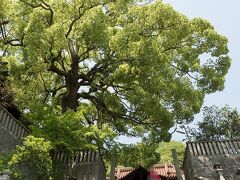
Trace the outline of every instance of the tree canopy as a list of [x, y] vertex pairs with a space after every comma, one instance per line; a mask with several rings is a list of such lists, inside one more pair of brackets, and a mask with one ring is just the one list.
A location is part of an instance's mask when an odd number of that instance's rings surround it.
[[197, 128], [190, 129], [190, 132], [189, 132], [193, 139], [198, 140], [213, 140], [228, 139], [239, 138], [240, 136], [240, 115], [237, 109], [232, 108], [228, 106], [220, 107], [219, 107], [215, 105], [207, 107], [207, 106], [203, 108], [203, 120], [197, 123]]
[[185, 148], [185, 144], [183, 142], [177, 141], [172, 141], [168, 142], [161, 142], [159, 145], [158, 149], [156, 150], [160, 155], [160, 163], [169, 163], [173, 164], [173, 162], [172, 149], [176, 149], [177, 153], [178, 159], [180, 166], [181, 167], [183, 163], [184, 157]]
[[8, 63], [1, 60], [0, 61], [0, 105], [7, 107], [8, 106], [13, 102], [13, 97], [11, 92], [9, 88], [9, 85], [7, 81], [8, 75], [9, 74], [8, 71], [7, 65]]
[[124, 145], [122, 145], [116, 153], [116, 162], [118, 166], [133, 167], [135, 168], [141, 166], [146, 168], [150, 168], [153, 165], [159, 162], [160, 158], [160, 156], [158, 152], [156, 152], [158, 145], [159, 144], [136, 143], [138, 144]]
[[[14, 102], [14, 94], [12, 90], [9, 78], [9, 73], [8, 62], [3, 60], [0, 56], [0, 105], [6, 108], [12, 115], [18, 119], [21, 117], [21, 113], [17, 107], [16, 106]], [[24, 121], [22, 122], [26, 125], [29, 125]]]
[[[146, 133], [156, 136], [166, 136], [168, 131], [175, 123], [188, 122], [192, 120], [194, 114], [199, 112], [206, 94], [212, 93], [223, 89], [225, 76], [230, 66], [230, 60], [228, 56], [227, 39], [215, 31], [213, 26], [207, 21], [200, 18], [190, 19], [176, 11], [170, 6], [159, 1], [146, 5], [140, 5], [137, 0], [90, 0], [2, 0], [0, 6], [0, 59], [9, 62], [12, 86], [16, 94], [16, 101], [24, 113], [31, 113], [46, 106], [53, 110], [48, 113], [55, 113], [59, 106], [64, 113], [69, 109], [75, 112], [83, 111], [79, 127], [96, 125], [98, 129], [108, 126], [117, 134], [126, 134], [134, 136], [142, 136]], [[48, 121], [34, 122], [34, 125], [38, 128], [46, 127]]]

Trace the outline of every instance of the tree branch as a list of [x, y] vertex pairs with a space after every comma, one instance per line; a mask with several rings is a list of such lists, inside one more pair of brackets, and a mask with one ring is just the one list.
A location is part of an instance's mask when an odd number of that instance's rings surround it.
[[171, 66], [180, 71], [183, 73], [187, 74], [189, 77], [197, 81], [198, 81], [198, 79], [192, 76], [188, 71], [184, 71], [184, 70], [170, 63], [169, 62], [170, 66]]
[[51, 11], [50, 12], [50, 16], [49, 25], [52, 25], [53, 24], [53, 20], [54, 12], [50, 5], [43, 1], [44, 0], [39, 0], [42, 2], [40, 3], [35, 5], [24, 1], [25, 0], [21, 0], [19, 1], [33, 8], [38, 8], [40, 7], [44, 9], [45, 10]]
[[48, 71], [54, 72], [55, 73], [61, 76], [67, 77], [68, 75], [69, 74], [65, 71], [58, 68], [55, 64], [55, 62], [59, 60], [61, 57], [62, 50], [59, 50], [58, 54], [55, 58], [52, 54], [51, 57], [48, 59], [45, 59], [45, 60], [47, 63], [49, 59], [50, 60], [50, 68], [49, 66]]
[[51, 63], [50, 68], [49, 66], [48, 71], [54, 72], [55, 73], [61, 76], [67, 77], [68, 73], [64, 71], [61, 70], [54, 65], [54, 63]]
[[74, 17], [69, 26], [69, 28], [66, 34], [65, 35], [66, 38], [68, 38], [69, 34], [70, 34], [75, 23], [84, 15], [86, 11], [91, 9], [100, 5], [105, 5], [105, 3], [97, 3], [93, 5], [92, 5], [89, 7], [85, 9], [81, 12], [81, 10], [84, 6], [84, 2], [79, 6], [78, 11], [78, 16], [76, 17]]
[[49, 25], [52, 25], [53, 24], [53, 20], [54, 12], [50, 5], [45, 2], [42, 0], [40, 1], [48, 8], [45, 8], [42, 4], [41, 6], [43, 9], [51, 11], [50, 12], [50, 16]]
[[4, 45], [18, 46], [23, 46], [23, 41], [19, 39], [12, 39], [10, 40], [3, 40]]
[[66, 88], [66, 85], [63, 85], [50, 91], [52, 93], [52, 97], [54, 97], [57, 93], [58, 91], [64, 88]]
[[66, 34], [65, 35], [65, 36], [67, 39], [72, 30], [73, 26], [81, 17], [84, 13], [85, 12], [81, 13], [80, 11], [82, 7], [83, 9], [84, 5], [84, 1], [79, 7], [78, 9], [78, 13], [79, 13], [77, 17], [74, 17], [72, 21], [69, 26], [69, 28]]

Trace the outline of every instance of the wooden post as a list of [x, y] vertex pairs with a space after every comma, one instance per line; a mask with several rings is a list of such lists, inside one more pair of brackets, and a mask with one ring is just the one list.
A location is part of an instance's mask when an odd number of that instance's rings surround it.
[[188, 141], [191, 141], [191, 139], [185, 126], [184, 124], [183, 126], [182, 126], [184, 130], [187, 137]]
[[110, 176], [110, 180], [115, 180], [115, 165], [116, 167], [115, 162], [115, 158], [116, 157], [112, 156], [111, 161], [111, 169]]
[[114, 146], [112, 150], [111, 157], [112, 155], [111, 160], [111, 164], [110, 169], [111, 167], [110, 172], [110, 180], [115, 180], [115, 174], [116, 160], [116, 147]]
[[181, 173], [180, 174], [179, 164], [178, 160], [177, 153], [176, 149], [172, 149], [172, 153], [174, 165], [176, 170], [177, 179], [180, 180], [182, 180]]

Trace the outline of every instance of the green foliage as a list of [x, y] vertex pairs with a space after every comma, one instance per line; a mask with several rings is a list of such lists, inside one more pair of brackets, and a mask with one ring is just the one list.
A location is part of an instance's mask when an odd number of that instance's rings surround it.
[[93, 125], [87, 125], [86, 119], [92, 118], [91, 114], [93, 110], [90, 105], [86, 104], [82, 104], [76, 112], [69, 110], [63, 114], [60, 107], [54, 107], [45, 105], [40, 108], [39, 109], [39, 105], [34, 112], [27, 114], [28, 119], [32, 122], [31, 128], [33, 133], [37, 137], [41, 137], [51, 142], [54, 149], [63, 149], [76, 150], [83, 149], [81, 150], [88, 149], [95, 149], [95, 150], [103, 145], [103, 141], [107, 141], [112, 139], [115, 137], [115, 133], [106, 125], [103, 125], [100, 130], [96, 125], [92, 124]]
[[[22, 159], [29, 158], [28, 154], [35, 152], [47, 152], [47, 147], [41, 151], [39, 144], [43, 143], [41, 138], [51, 142], [53, 147], [59, 149], [93, 149], [97, 147], [103, 147], [105, 142], [112, 142], [115, 136], [125, 134], [141, 137], [148, 134], [146, 143], [121, 147], [119, 151], [119, 164], [135, 166], [140, 164], [147, 167], [154, 162], [158, 157], [152, 142], [158, 143], [164, 140], [171, 140], [168, 131], [175, 123], [190, 122], [195, 114], [199, 112], [206, 94], [212, 93], [223, 89], [225, 76], [230, 66], [231, 62], [228, 56], [227, 39], [216, 32], [211, 24], [207, 21], [199, 18], [189, 19], [161, 1], [146, 5], [139, 5], [137, 0], [120, 0], [116, 1], [108, 0], [73, 0], [2, 0], [0, 4], [0, 62], [3, 60], [9, 63], [11, 86], [15, 94], [17, 104], [31, 122], [32, 135], [41, 139], [28, 138], [24, 146], [18, 148], [19, 155], [15, 155], [11, 163], [12, 167]], [[48, 163], [33, 168], [47, 168], [45, 172], [49, 172]], [[40, 158], [37, 153], [32, 155], [35, 159]], [[4, 68], [0, 63], [0, 74]], [[31, 147], [32, 142], [38, 146]]]
[[14, 177], [17, 179], [49, 179], [51, 173], [52, 167], [52, 162], [50, 158], [49, 154], [51, 147], [51, 142], [47, 141], [42, 138], [36, 138], [33, 136], [27, 136], [24, 140], [23, 144], [22, 146], [18, 146], [9, 163], [10, 170], [12, 171]]
[[158, 148], [157, 151], [159, 154], [160, 152], [160, 162], [163, 163], [170, 163], [174, 164], [173, 163], [172, 149], [176, 149], [180, 168], [183, 163], [184, 156], [185, 150], [185, 144], [179, 141], [171, 141], [169, 142], [164, 142], [160, 143]]
[[236, 108], [230, 108], [229, 106], [219, 107], [218, 107], [214, 105], [212, 106], [203, 108], [203, 120], [197, 123], [197, 128], [193, 129], [189, 129], [192, 137], [192, 139], [199, 140], [215, 140], [226, 139], [239, 138], [240, 136], [240, 115]]
[[[230, 59], [227, 54], [227, 39], [216, 32], [211, 24], [205, 20], [199, 18], [189, 19], [161, 1], [146, 5], [138, 5], [137, 1], [130, 0], [126, 1], [89, 1], [79, 0], [75, 1], [61, 0], [26, 0], [16, 1], [4, 0], [1, 4], [1, 27], [8, 31], [0, 32], [1, 51], [6, 51], [6, 60], [10, 62], [13, 87], [16, 93], [16, 99], [22, 110], [29, 110], [33, 112], [34, 103], [40, 106], [47, 103], [55, 106], [61, 106], [64, 112], [67, 108], [75, 110], [83, 103], [90, 103], [94, 110], [94, 116], [98, 123], [98, 129], [105, 123], [116, 132], [122, 134], [132, 134], [138, 137], [147, 132], [164, 135], [177, 122], [191, 121], [194, 114], [199, 112], [206, 94], [224, 89], [224, 78], [230, 66]], [[204, 54], [206, 59], [202, 58]]]
[[136, 143], [138, 144], [130, 145], [122, 145], [119, 150], [116, 154], [117, 158], [117, 164], [118, 166], [133, 167], [137, 167], [141, 165], [142, 166], [148, 168], [155, 164], [155, 163], [159, 162], [160, 158], [159, 153], [156, 152], [157, 146], [156, 144]]
[[133, 167], [137, 167], [141, 165], [142, 166], [146, 168], [150, 168], [152, 166], [157, 163], [173, 163], [172, 153], [172, 149], [176, 149], [179, 162], [180, 166], [183, 164], [184, 155], [185, 151], [185, 144], [181, 142], [177, 141], [171, 141], [169, 142], [161, 142], [160, 144], [156, 143], [149, 143], [143, 142], [135, 144], [125, 145], [122, 144], [114, 147], [105, 158], [107, 161], [106, 165], [107, 165], [108, 172], [110, 172], [110, 166], [109, 162], [112, 160], [112, 156], [114, 157], [116, 162], [116, 166]]
[[12, 105], [13, 103], [13, 99], [12, 92], [9, 86], [9, 73], [8, 62], [2, 58], [0, 56], [0, 105], [7, 107]]
[[8, 163], [11, 158], [12, 154], [10, 153], [3, 153], [5, 154], [1, 154], [0, 159], [0, 173], [5, 172], [3, 171], [10, 169], [8, 167]]
[[8, 76], [8, 66], [7, 65], [8, 63], [1, 58], [0, 61], [0, 79], [1, 81], [0, 82], [2, 83], [6, 81]]

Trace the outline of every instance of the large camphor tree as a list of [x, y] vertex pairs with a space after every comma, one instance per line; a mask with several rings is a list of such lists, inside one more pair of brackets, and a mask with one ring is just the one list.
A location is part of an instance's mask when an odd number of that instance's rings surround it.
[[[57, 133], [68, 133], [72, 136], [81, 136], [70, 133], [81, 127], [97, 127], [98, 131], [107, 126], [114, 131], [116, 135], [125, 134], [136, 136], [142, 136], [147, 134], [155, 141], [160, 141], [174, 124], [192, 120], [194, 114], [199, 112], [206, 94], [212, 93], [223, 89], [225, 76], [230, 66], [230, 60], [228, 56], [227, 39], [216, 32], [213, 27], [208, 21], [198, 18], [190, 19], [176, 11], [170, 6], [158, 1], [149, 4], [143, 5], [136, 0], [1, 0], [0, 7], [0, 48], [1, 60], [9, 63], [12, 87], [15, 92], [16, 101], [23, 112], [36, 114], [31, 118], [39, 121], [32, 122], [35, 126], [35, 130], [48, 129], [47, 121], [42, 121], [47, 114], [53, 114], [49, 119], [54, 119], [54, 114], [60, 117], [59, 106], [63, 114], [69, 110], [81, 114], [72, 120], [69, 114], [64, 116], [65, 120], [52, 122], [51, 126], [57, 126], [54, 130], [49, 130], [51, 137], [58, 138]], [[59, 132], [57, 128], [65, 128], [68, 126], [72, 127]], [[40, 117], [36, 115], [40, 110], [45, 111]]]

